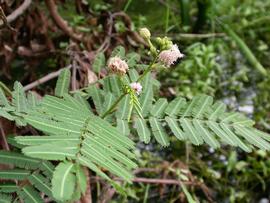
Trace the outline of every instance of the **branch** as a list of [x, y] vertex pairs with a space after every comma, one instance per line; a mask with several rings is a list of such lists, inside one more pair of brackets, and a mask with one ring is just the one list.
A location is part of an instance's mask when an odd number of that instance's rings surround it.
[[[64, 68], [60, 69], [57, 71], [51, 73], [31, 83], [25, 86], [24, 87], [23, 89], [25, 90], [23, 91], [27, 91], [33, 88], [50, 80], [57, 77], [58, 75], [59, 77], [59, 75]], [[73, 66], [70, 65], [66, 67], [64, 67], [69, 69]]]
[[0, 120], [0, 132], [2, 140], [3, 149], [7, 151], [11, 150], [10, 149], [8, 143], [6, 139], [6, 136], [4, 131], [3, 126]]
[[[158, 179], [146, 178], [140, 177], [136, 177], [131, 180], [131, 181], [136, 183], [140, 183], [157, 184], [174, 185], [181, 185], [180, 181], [175, 179]], [[203, 183], [191, 181], [181, 181], [184, 185], [201, 186]], [[124, 180], [121, 178], [116, 177], [112, 180], [121, 182]], [[96, 180], [94, 181], [103, 180], [102, 178], [98, 177], [93, 177], [92, 179]]]
[[45, 0], [45, 2], [52, 17], [57, 26], [65, 33], [73, 39], [77, 41], [82, 41], [84, 36], [76, 34], [71, 27], [68, 26], [68, 24], [58, 13], [56, 3], [55, 5], [54, 0]]
[[[11, 23], [13, 21], [25, 12], [25, 10], [27, 10], [31, 3], [31, 0], [25, 0], [22, 4], [9, 15], [6, 18], [7, 23]], [[4, 22], [0, 22], [0, 27], [6, 23]]]

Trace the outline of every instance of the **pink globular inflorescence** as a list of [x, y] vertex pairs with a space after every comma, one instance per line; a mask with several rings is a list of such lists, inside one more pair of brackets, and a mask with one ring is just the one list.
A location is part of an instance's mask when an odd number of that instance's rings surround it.
[[173, 63], [177, 61], [178, 57], [179, 58], [185, 57], [184, 56], [180, 51], [177, 45], [175, 43], [169, 50], [165, 50], [160, 53], [158, 58], [160, 62], [161, 62], [167, 67], [169, 67], [174, 64]]
[[130, 84], [130, 86], [136, 93], [138, 95], [141, 93], [142, 89], [142, 85], [141, 84], [137, 82], [134, 82]]
[[113, 57], [109, 59], [108, 66], [111, 71], [115, 73], [123, 75], [123, 74], [127, 74], [126, 73], [129, 68], [127, 63], [119, 57], [115, 56], [117, 57]]

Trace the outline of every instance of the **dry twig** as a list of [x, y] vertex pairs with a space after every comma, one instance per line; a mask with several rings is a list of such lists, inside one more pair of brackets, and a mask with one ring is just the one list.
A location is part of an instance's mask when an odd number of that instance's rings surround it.
[[[24, 87], [24, 91], [27, 91], [35, 87], [48, 81], [57, 77], [58, 75], [59, 77], [59, 75], [64, 68], [60, 69], [57, 71], [51, 73], [31, 83], [25, 86]], [[73, 66], [70, 65], [66, 67], [64, 67], [69, 69]]]
[[0, 120], [0, 132], [3, 148], [3, 149], [9, 151], [10, 149], [6, 139], [6, 137], [2, 124]]
[[25, 0], [22, 4], [9, 15], [6, 18], [6, 23], [5, 20], [1, 19], [4, 21], [2, 22], [0, 22], [0, 27], [5, 24], [6, 24], [6, 25], [10, 23], [16, 19], [26, 11], [31, 4], [32, 1], [30, 0]]

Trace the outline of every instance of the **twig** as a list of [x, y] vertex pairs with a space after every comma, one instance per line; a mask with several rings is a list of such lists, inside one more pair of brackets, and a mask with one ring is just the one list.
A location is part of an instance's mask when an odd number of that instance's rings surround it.
[[72, 91], [75, 91], [77, 88], [77, 82], [76, 78], [77, 74], [76, 75], [77, 71], [77, 62], [74, 58], [73, 60], [72, 65], [72, 80], [71, 85]]
[[[3, 10], [0, 5], [0, 19], [3, 21], [1, 22], [0, 21], [0, 28], [2, 26], [3, 25], [7, 27], [9, 29], [16, 32], [16, 30], [10, 26], [8, 22], [7, 23], [7, 19]], [[1, 24], [2, 22], [2, 24], [1, 26]]]
[[[207, 33], [203, 34], [187, 33], [182, 33], [178, 34], [167, 34], [167, 36], [175, 40], [181, 40], [182, 38], [191, 39], [200, 39], [209, 38], [220, 37], [224, 37], [227, 35], [224, 33]], [[154, 36], [159, 36], [159, 34], [155, 34]]]
[[[27, 9], [30, 5], [32, 1], [30, 0], [25, 0], [22, 4], [9, 15], [6, 17], [7, 23], [11, 23], [13, 21], [17, 18], [24, 13], [25, 9], [26, 11]], [[0, 22], [0, 27], [4, 24], [6, 23], [4, 22]]]
[[113, 24], [113, 16], [110, 12], [109, 14], [109, 18], [107, 22], [107, 24], [109, 27], [107, 34], [107, 36], [104, 41], [96, 52], [96, 53], [103, 52], [109, 47], [111, 39]]
[[[135, 178], [131, 181], [134, 182], [142, 183], [155, 184], [163, 184], [176, 185], [180, 185], [180, 184], [179, 180], [171, 179], [159, 179], [143, 178]], [[198, 183], [190, 181], [187, 181], [183, 182], [183, 184], [188, 185], [199, 185], [202, 183]]]
[[9, 151], [10, 149], [6, 139], [6, 137], [2, 124], [0, 120], [0, 132], [2, 140], [3, 145], [3, 149]]
[[[154, 179], [150, 178], [136, 177], [131, 180], [132, 182], [141, 183], [155, 184], [159, 184], [176, 185], [180, 185], [180, 184], [179, 180], [173, 179]], [[198, 182], [188, 181], [183, 181], [181, 182], [185, 185], [199, 186], [203, 183]], [[117, 177], [112, 180], [116, 181], [123, 181], [123, 179]], [[97, 181], [102, 179], [98, 177], [97, 177], [96, 177], [91, 178]]]
[[[23, 90], [24, 88], [24, 91], [27, 91], [33, 88], [50, 80], [57, 77], [58, 75], [59, 77], [59, 75], [64, 68], [61, 69], [60, 69], [57, 71], [51, 73], [31, 83], [25, 86], [24, 86]], [[66, 67], [65, 68], [69, 69], [73, 66], [70, 65]]]
[[67, 22], [58, 14], [57, 7], [54, 1], [55, 0], [45, 0], [45, 2], [52, 17], [57, 26], [65, 33], [73, 39], [77, 41], [81, 41], [83, 40], [83, 36], [81, 34], [79, 35], [75, 33], [71, 27], [69, 27]]

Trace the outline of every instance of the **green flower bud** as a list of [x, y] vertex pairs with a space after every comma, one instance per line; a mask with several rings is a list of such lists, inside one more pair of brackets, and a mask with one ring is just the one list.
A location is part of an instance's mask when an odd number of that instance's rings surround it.
[[142, 28], [139, 30], [139, 34], [145, 39], [150, 39], [151, 35], [150, 31], [146, 28]]

